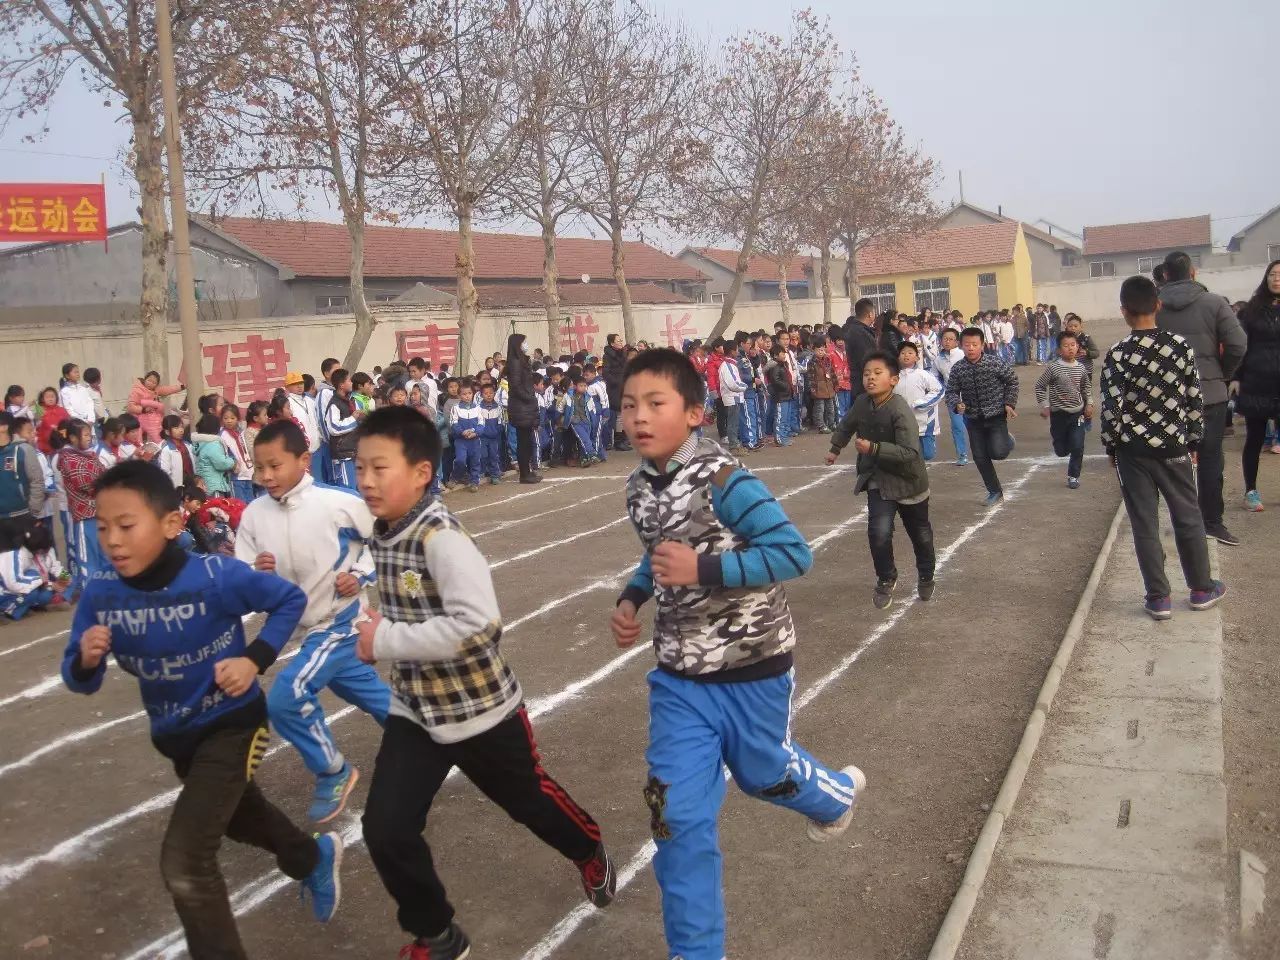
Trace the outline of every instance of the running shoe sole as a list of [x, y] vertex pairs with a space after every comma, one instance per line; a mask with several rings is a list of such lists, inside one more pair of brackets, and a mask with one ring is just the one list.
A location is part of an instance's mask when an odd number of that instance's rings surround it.
[[810, 821], [807, 828], [809, 838], [816, 843], [825, 843], [842, 835], [852, 823], [852, 819], [862, 795], [867, 788], [867, 777], [860, 768], [852, 765], [842, 768], [842, 772], [847, 774], [854, 780], [854, 797], [849, 809], [830, 825]]

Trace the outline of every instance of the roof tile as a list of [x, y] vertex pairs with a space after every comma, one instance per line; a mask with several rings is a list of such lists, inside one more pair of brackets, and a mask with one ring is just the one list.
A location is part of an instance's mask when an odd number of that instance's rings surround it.
[[1163, 250], [1211, 245], [1210, 215], [1194, 217], [1085, 227], [1083, 252], [1086, 256], [1104, 254]]
[[891, 242], [869, 244], [858, 251], [858, 275], [863, 278], [916, 272], [1008, 263], [1013, 260], [1019, 224], [1014, 221], [943, 228]]
[[[744, 279], [750, 282], [777, 282], [779, 277], [779, 262], [776, 258], [763, 254], [754, 254], [749, 258], [747, 272]], [[729, 271], [736, 271], [740, 251], [736, 250], [703, 247], [692, 248], [694, 252], [713, 261]], [[804, 269], [807, 258], [798, 257], [793, 259], [788, 269], [788, 283], [802, 283], [808, 281]]]

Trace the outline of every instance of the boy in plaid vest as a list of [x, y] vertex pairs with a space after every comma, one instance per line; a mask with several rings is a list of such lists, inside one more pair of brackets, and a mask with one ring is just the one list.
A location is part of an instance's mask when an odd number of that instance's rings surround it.
[[399, 925], [415, 938], [400, 955], [408, 960], [460, 960], [471, 952], [468, 940], [458, 925], [422, 834], [431, 801], [455, 765], [483, 792], [578, 867], [588, 901], [601, 908], [612, 902], [617, 878], [595, 822], [543, 768], [518, 683], [499, 648], [502, 625], [488, 564], [460, 522], [428, 491], [442, 451], [435, 425], [409, 407], [387, 407], [370, 414], [360, 428], [358, 455], [360, 491], [377, 520], [371, 544], [383, 610], [359, 625], [357, 655], [362, 661], [391, 660], [391, 704], [363, 818], [363, 830], [376, 870], [398, 906]]

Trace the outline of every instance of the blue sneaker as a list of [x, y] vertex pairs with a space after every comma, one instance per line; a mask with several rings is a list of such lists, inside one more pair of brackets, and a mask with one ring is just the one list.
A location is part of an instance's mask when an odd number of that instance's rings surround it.
[[340, 836], [334, 832], [315, 836], [320, 860], [309, 876], [302, 881], [301, 898], [305, 899], [309, 892], [314, 916], [321, 923], [328, 922], [336, 912], [339, 905], [341, 893], [340, 870], [343, 852], [343, 844]]
[[969, 464], [969, 460], [967, 456], [959, 456], [955, 462], [955, 466], [960, 467], [964, 467]]
[[1145, 601], [1144, 608], [1146, 612], [1152, 619], [1160, 621], [1171, 619], [1172, 614], [1171, 607], [1171, 599], [1167, 596], [1150, 598]]
[[1000, 504], [1004, 499], [1003, 492], [988, 493], [988, 494], [984, 501], [984, 505], [989, 508]]
[[1190, 596], [1190, 605], [1193, 610], [1207, 610], [1217, 605], [1226, 594], [1226, 587], [1223, 582], [1214, 580], [1212, 589], [1206, 590], [1192, 590]]
[[346, 762], [338, 773], [321, 775], [317, 779], [313, 802], [307, 814], [311, 820], [321, 824], [329, 822], [339, 815], [345, 807], [347, 800], [359, 777], [358, 770]]

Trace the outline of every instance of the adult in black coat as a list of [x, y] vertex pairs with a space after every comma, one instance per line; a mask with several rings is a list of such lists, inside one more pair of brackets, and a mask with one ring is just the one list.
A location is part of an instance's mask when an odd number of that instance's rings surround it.
[[609, 421], [605, 435], [612, 438], [612, 447], [622, 452], [631, 449], [625, 437], [618, 429], [618, 420], [620, 411], [626, 359], [626, 351], [623, 339], [620, 334], [609, 334], [603, 354], [603, 376], [606, 386], [610, 408], [609, 413]]
[[864, 392], [862, 377], [862, 368], [866, 356], [879, 349], [876, 331], [875, 303], [868, 298], [863, 298], [856, 302], [854, 315], [845, 326], [846, 352], [849, 366], [852, 395], [855, 397]]
[[508, 419], [516, 431], [517, 443], [516, 458], [519, 468], [520, 483], [538, 483], [543, 478], [533, 469], [534, 433], [539, 423], [539, 409], [533, 386], [531, 361], [526, 353], [527, 346], [526, 337], [518, 333], [509, 335], [505, 373], [508, 387]]

